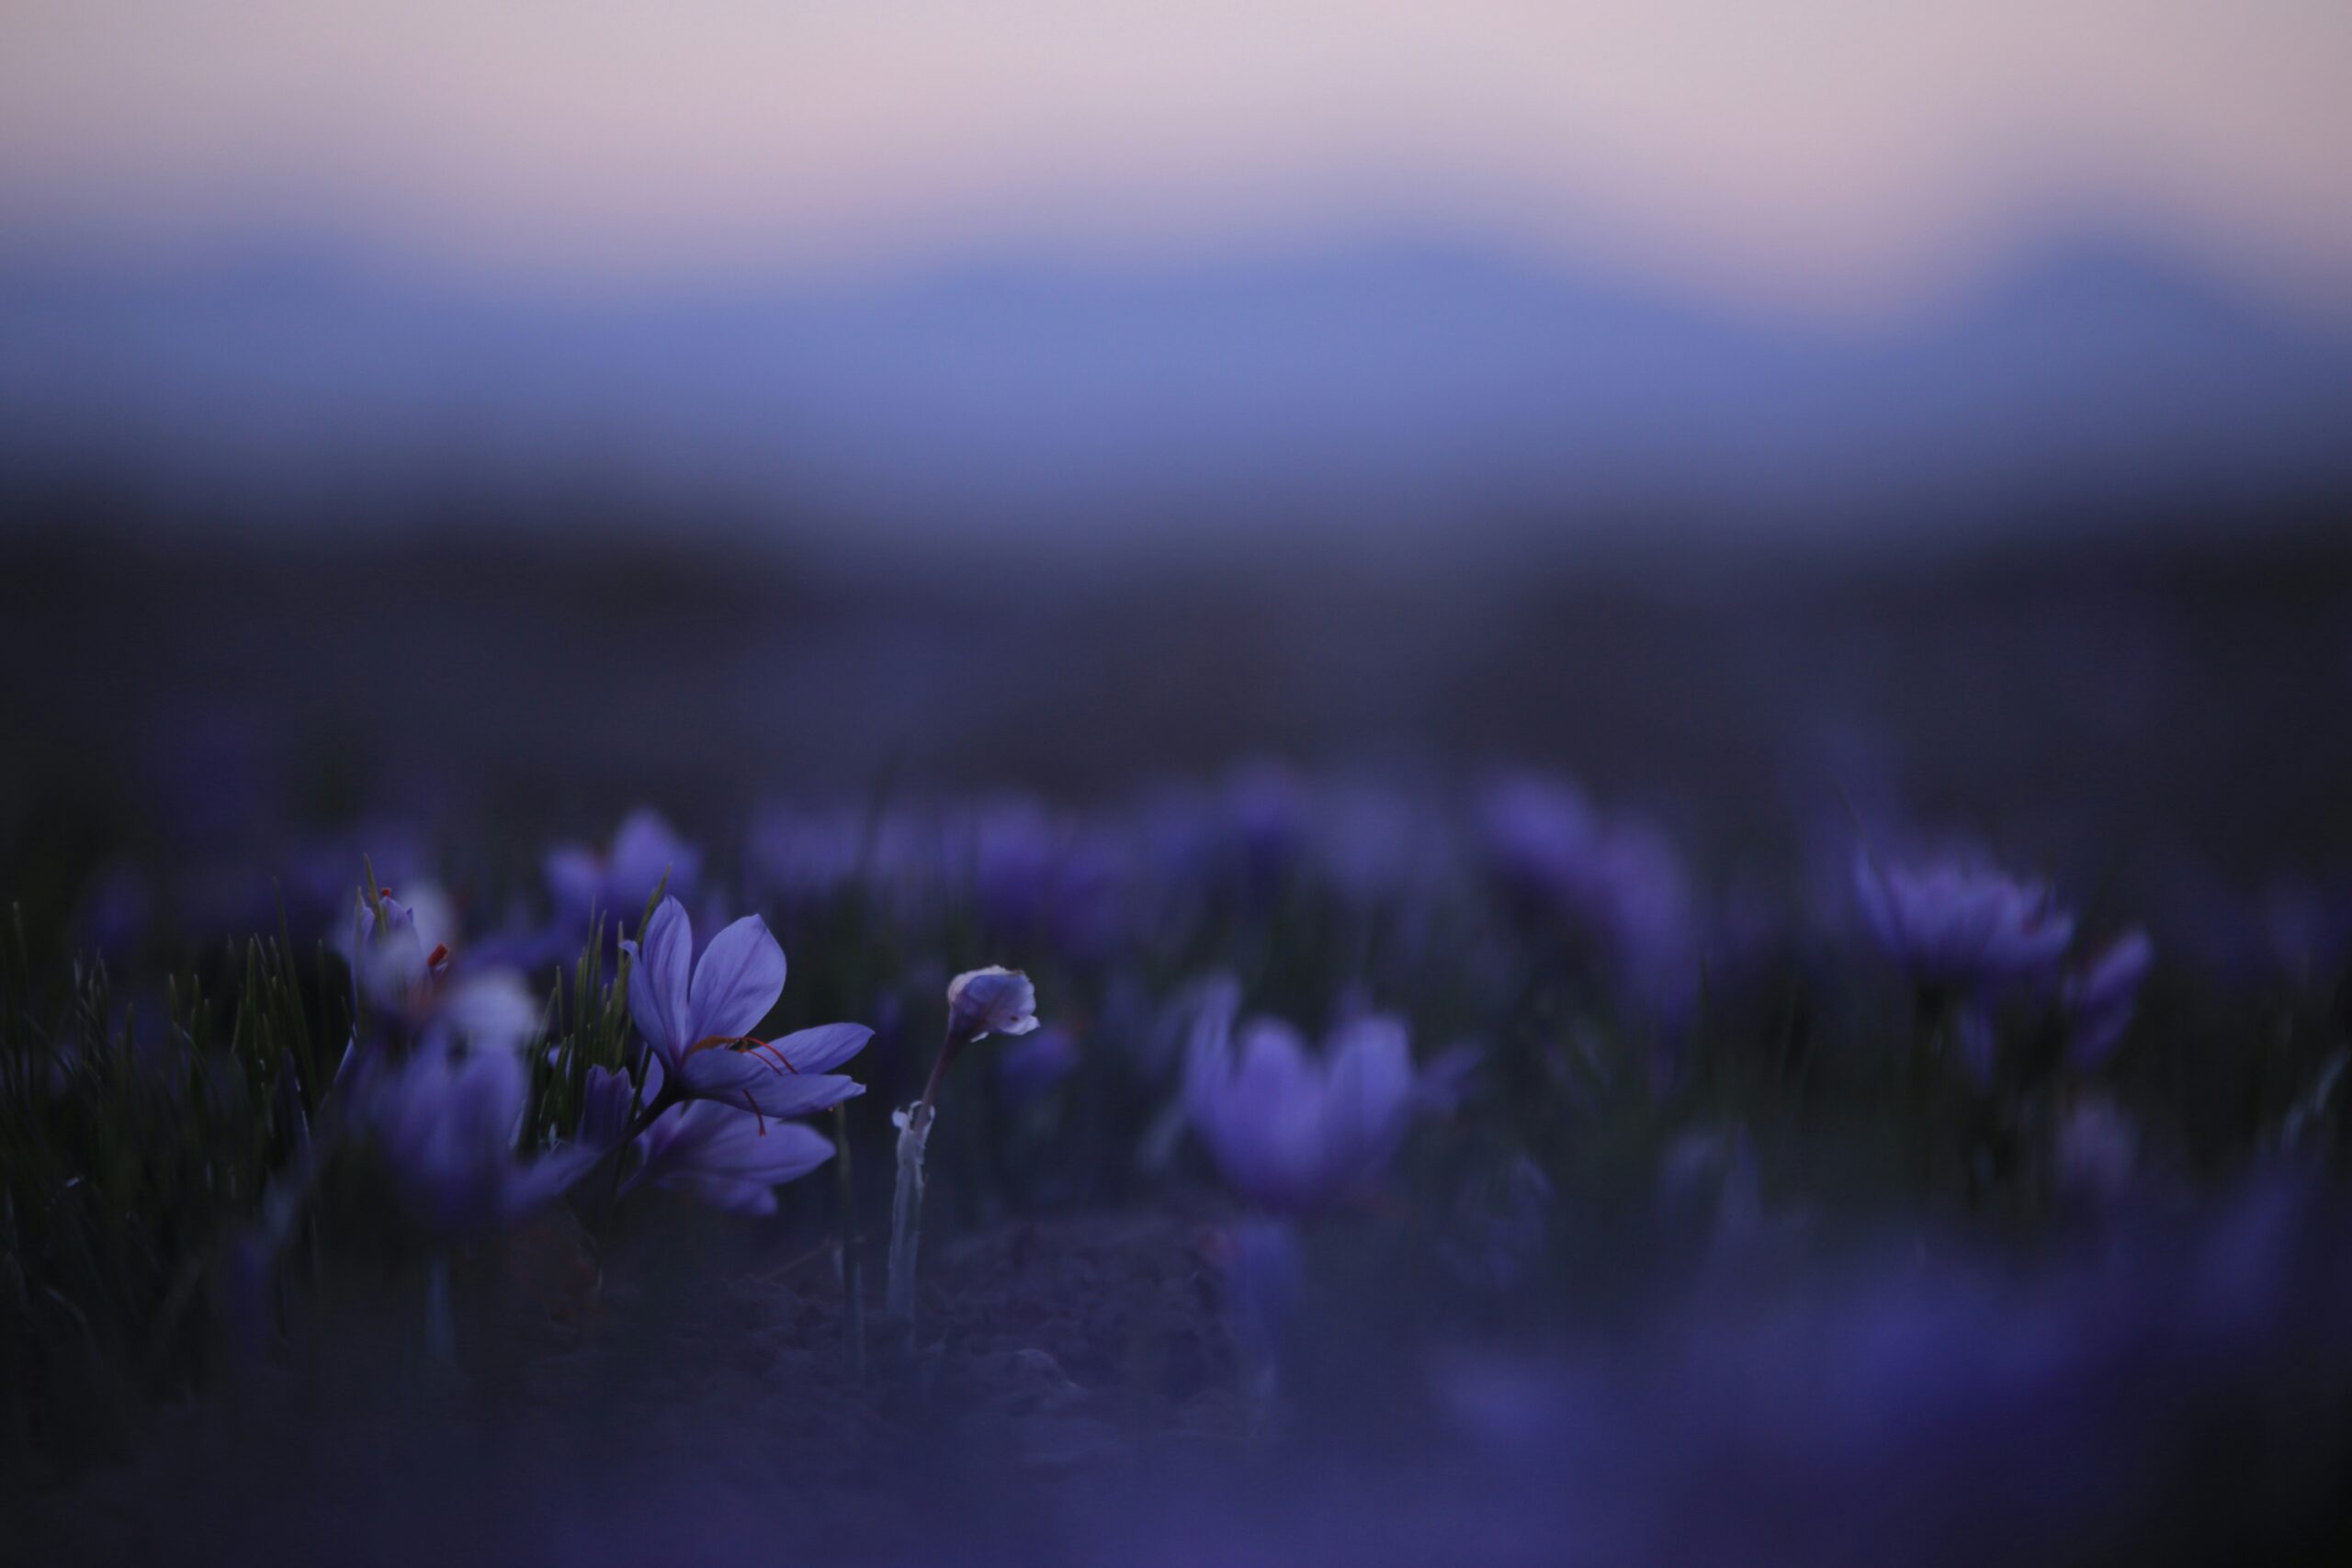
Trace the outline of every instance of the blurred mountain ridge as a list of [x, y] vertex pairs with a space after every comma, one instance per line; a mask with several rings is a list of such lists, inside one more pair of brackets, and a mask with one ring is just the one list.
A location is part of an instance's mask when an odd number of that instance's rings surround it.
[[463, 477], [523, 487], [593, 471], [647, 494], [852, 518], [899, 539], [978, 521], [1056, 533], [1204, 529], [1283, 514], [1401, 528], [1476, 515], [1657, 517], [1802, 530], [1973, 525], [2006, 510], [2205, 493], [2245, 499], [2335, 491], [2352, 475], [2352, 333], [2236, 288], [2150, 247], [2092, 237], [2031, 247], [1961, 295], [1886, 321], [1833, 325], [1709, 304], [1622, 274], [1540, 265], [1460, 244], [1395, 236], [1278, 254], [1129, 265], [1006, 257], [855, 281], [650, 285], [594, 299], [409, 276], [292, 241], [202, 267], [83, 262], [18, 251], [0, 266], [0, 464], [21, 477], [79, 468], [258, 511], [325, 498], [396, 515], [402, 496]]

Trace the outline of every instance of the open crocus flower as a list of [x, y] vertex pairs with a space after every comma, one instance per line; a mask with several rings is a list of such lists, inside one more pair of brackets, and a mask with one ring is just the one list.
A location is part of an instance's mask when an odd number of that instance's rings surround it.
[[957, 1043], [969, 1043], [991, 1034], [1020, 1035], [1037, 1029], [1035, 989], [1025, 974], [993, 965], [956, 976], [948, 987], [950, 1038]]
[[857, 1054], [873, 1033], [866, 1026], [842, 1023], [820, 1026], [768, 1042], [751, 1033], [780, 997], [786, 975], [786, 955], [759, 916], [747, 916], [720, 930], [696, 961], [690, 919], [677, 898], [666, 897], [647, 925], [641, 942], [622, 944], [633, 958], [628, 984], [630, 1014], [664, 1073], [664, 1095], [671, 1100], [714, 1100], [742, 1107], [764, 1117], [790, 1117], [822, 1110], [864, 1092], [857, 1081], [828, 1071]]
[[1984, 993], [2020, 980], [2048, 977], [2072, 941], [2075, 922], [2043, 886], [2018, 881], [1992, 867], [1948, 860], [1917, 867], [1881, 868], [1866, 854], [1857, 855], [1854, 887], [1858, 911], [1875, 943], [1922, 988]]
[[583, 1147], [565, 1148], [526, 1162], [517, 1157], [514, 1141], [528, 1095], [528, 1067], [514, 1051], [473, 1052], [461, 1055], [426, 1045], [367, 1082], [365, 1117], [404, 1207], [417, 1223], [449, 1241], [468, 1240], [511, 1225], [559, 1195], [594, 1164], [600, 1151]]
[[1405, 1024], [1394, 1018], [1375, 1014], [1352, 1020], [1335, 1030], [1319, 1061], [1290, 1026], [1271, 1019], [1251, 1020], [1235, 1032], [1212, 1020], [1194, 1036], [1187, 1064], [1183, 1098], [1189, 1119], [1229, 1184], [1244, 1196], [1272, 1210], [1296, 1212], [1326, 1206], [1363, 1190], [1379, 1173], [1402, 1140], [1416, 1107], [1416, 1082]]

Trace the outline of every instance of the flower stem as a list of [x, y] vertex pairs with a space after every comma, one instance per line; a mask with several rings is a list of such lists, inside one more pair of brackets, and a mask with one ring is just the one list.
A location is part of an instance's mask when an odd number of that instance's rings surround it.
[[922, 1168], [928, 1135], [935, 1119], [937, 1097], [945, 1073], [967, 1039], [956, 1032], [952, 1016], [949, 1029], [926, 1083], [922, 1100], [905, 1113], [899, 1139], [886, 1308], [889, 1315], [906, 1321], [912, 1340], [918, 1244], [924, 1179]]
[[933, 1114], [928, 1100], [910, 1111], [899, 1136], [886, 1305], [889, 1316], [906, 1321], [911, 1336], [914, 1307], [917, 1255], [923, 1182], [923, 1152]]
[[602, 1157], [613, 1161], [612, 1179], [605, 1206], [607, 1213], [619, 1202], [628, 1148], [659, 1117], [683, 1100], [684, 1096], [675, 1091], [672, 1083], [666, 1077], [662, 1090], [652, 1100], [641, 1106], [613, 1146]]

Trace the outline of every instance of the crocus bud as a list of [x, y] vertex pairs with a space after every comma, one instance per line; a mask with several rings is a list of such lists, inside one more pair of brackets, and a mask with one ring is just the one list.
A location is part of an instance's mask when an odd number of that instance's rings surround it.
[[1021, 1035], [1038, 1028], [1034, 987], [1024, 974], [995, 965], [958, 975], [948, 987], [950, 1040], [960, 1043], [975, 1041], [990, 1034]]

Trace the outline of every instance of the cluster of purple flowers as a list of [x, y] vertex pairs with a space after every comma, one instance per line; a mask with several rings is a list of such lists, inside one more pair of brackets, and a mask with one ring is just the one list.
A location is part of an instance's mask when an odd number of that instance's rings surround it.
[[2018, 879], [1980, 859], [1954, 856], [1883, 866], [1866, 852], [1857, 855], [1853, 881], [1855, 908], [1874, 943], [1906, 976], [1931, 1006], [1956, 1010], [1957, 1036], [1971, 1070], [1981, 1079], [1993, 1073], [1996, 1045], [1994, 1008], [2012, 995], [2056, 1001], [2064, 1030], [2066, 1060], [2079, 1070], [2094, 1067], [2117, 1046], [2132, 1017], [2140, 988], [2154, 962], [2154, 945], [2143, 931], [2127, 931], [2071, 972], [2063, 967], [2075, 945], [2076, 921], [2047, 886]]
[[[965, 1249], [934, 1247], [927, 1296], [915, 1278], [926, 1176], [956, 1189], [950, 1217], [1088, 1209], [1106, 1192], [1169, 1194], [1188, 1271], [1177, 1299], [1223, 1308], [1202, 1359], [1245, 1371], [1246, 1421], [1280, 1422], [1274, 1393], [1411, 1383], [1407, 1401], [1524, 1507], [1515, 1465], [1589, 1466], [1598, 1517], [1615, 1482], [1695, 1560], [1740, 1560], [1690, 1505], [1703, 1495], [1770, 1521], [1758, 1473], [1797, 1494], [1828, 1474], [1869, 1499], [1940, 1468], [2030, 1497], [2035, 1475], [1977, 1452], [2005, 1423], [2042, 1421], [2039, 1460], [2107, 1506], [2161, 1457], [2134, 1450], [2112, 1472], [2072, 1446], [2125, 1440], [2065, 1404], [2074, 1389], [2126, 1410], [2132, 1382], [2099, 1359], [2102, 1329], [2119, 1324], [2141, 1369], [2244, 1348], [2245, 1307], [2225, 1278], [2233, 1257], [2270, 1267], [2259, 1201], [2217, 1222], [2211, 1257], [2115, 1265], [2127, 1285], [2193, 1291], [2194, 1329], [2176, 1337], [2088, 1267], [2018, 1290], [1922, 1264], [1963, 1227], [2014, 1214], [2052, 1238], [2115, 1235], [2192, 1184], [2188, 1107], [2162, 1105], [2116, 1054], [2186, 1035], [2154, 1007], [2134, 1036], [2158, 949], [2149, 933], [2080, 914], [2058, 888], [1974, 854], [1838, 853], [1849, 923], [1716, 895], [1662, 828], [1555, 778], [1509, 773], [1461, 795], [1257, 769], [1087, 811], [1012, 796], [760, 811], [733, 856], [640, 809], [599, 847], [553, 849], [522, 886], [469, 882], [411, 845], [354, 897], [341, 886], [316, 921], [348, 966], [352, 1030], [315, 1122], [322, 1148], [350, 1147], [431, 1244], [433, 1267], [568, 1201], [600, 1244], [607, 1214], [664, 1192], [736, 1216], [812, 1217], [779, 1193], [852, 1146], [897, 1136], [887, 1310], [917, 1368], [964, 1327]], [[2302, 996], [2275, 1091], [2234, 1145], [2305, 1156], [2340, 1134], [2343, 1052]], [[1445, 1307], [1429, 1321], [1510, 1325], [1521, 1352], [1456, 1354], [1442, 1337], [1360, 1351], [1347, 1335], [1346, 1267], [1380, 1269]], [[1901, 1201], [1905, 1264], [1816, 1291], [1834, 1236], [1819, 1205], [1839, 1180]], [[875, 1213], [836, 1183], [843, 1315], [869, 1310]], [[1859, 1505], [1860, 1539], [1892, 1550], [1939, 1499]], [[1968, 1070], [1906, 1101], [1894, 1088], [1907, 1040], [1915, 1063], [1948, 1049]], [[1567, 1313], [1541, 1293], [1598, 1256], [1617, 1270]], [[1752, 1276], [1778, 1280], [1780, 1311], [1716, 1309]], [[960, 1080], [933, 1140], [948, 1067], [970, 1054], [989, 1074], [967, 1098]], [[802, 998], [875, 1022], [797, 1026]], [[1641, 1336], [1594, 1335], [1616, 1313], [1645, 1316]], [[787, 940], [805, 976], [786, 1009]]]
[[784, 951], [756, 915], [726, 925], [696, 955], [691, 919], [676, 898], [664, 898], [628, 953], [628, 1003], [640, 1043], [635, 1068], [597, 1065], [586, 1069], [584, 1103], [572, 1136], [548, 1149], [520, 1147], [539, 1020], [516, 972], [500, 965], [463, 970], [442, 943], [424, 950], [413, 909], [382, 893], [362, 899], [349, 950], [356, 986], [377, 1010], [375, 1038], [355, 1044], [345, 1073], [363, 1122], [413, 1218], [444, 1239], [463, 1240], [512, 1224], [607, 1158], [621, 1162], [628, 1188], [647, 1180], [739, 1213], [771, 1213], [775, 1187], [808, 1174], [832, 1154], [831, 1142], [797, 1121], [864, 1092], [857, 1081], [832, 1071], [861, 1051], [873, 1032], [864, 1025], [832, 1023], [763, 1041], [752, 1032], [776, 1006], [787, 972]]

